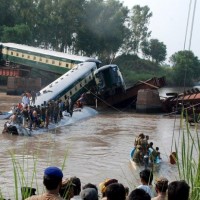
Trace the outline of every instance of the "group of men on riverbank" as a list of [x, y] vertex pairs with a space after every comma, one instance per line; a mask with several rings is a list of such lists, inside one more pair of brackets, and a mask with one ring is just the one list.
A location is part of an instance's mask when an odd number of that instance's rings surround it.
[[23, 199], [28, 198], [25, 200], [89, 200], [100, 200], [98, 199], [107, 200], [169, 200], [188, 200], [189, 198], [190, 186], [184, 181], [174, 181], [170, 183], [165, 177], [158, 177], [155, 181], [155, 188], [152, 184], [153, 178], [153, 173], [148, 169], [144, 169], [139, 173], [141, 184], [135, 188], [129, 193], [129, 188], [125, 186], [116, 179], [107, 179], [103, 182], [99, 184], [99, 188], [94, 184], [88, 183], [81, 188], [81, 182], [79, 178], [75, 177], [68, 178], [63, 180], [63, 174], [61, 170], [57, 167], [52, 166], [44, 169], [43, 183], [46, 189], [46, 192], [40, 195], [36, 195], [30, 192], [31, 193], [24, 192], [22, 195]]

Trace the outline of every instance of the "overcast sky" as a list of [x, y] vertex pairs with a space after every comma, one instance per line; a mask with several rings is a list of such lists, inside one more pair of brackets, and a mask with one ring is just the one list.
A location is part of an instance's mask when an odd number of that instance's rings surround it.
[[[148, 5], [153, 15], [150, 20], [149, 30], [153, 31], [152, 32], [151, 38], [155, 38], [164, 43], [167, 47], [168, 57], [176, 52], [184, 49], [184, 44], [188, 14], [190, 0], [121, 0], [130, 10], [134, 5], [138, 5], [143, 6]], [[197, 1], [196, 8], [194, 24], [193, 30], [192, 39], [190, 50], [200, 59], [200, 2]], [[193, 0], [190, 19], [190, 23], [189, 27], [188, 32], [187, 44], [185, 49], [188, 50], [189, 48], [189, 40], [191, 29], [192, 14], [194, 6], [194, 0]]]

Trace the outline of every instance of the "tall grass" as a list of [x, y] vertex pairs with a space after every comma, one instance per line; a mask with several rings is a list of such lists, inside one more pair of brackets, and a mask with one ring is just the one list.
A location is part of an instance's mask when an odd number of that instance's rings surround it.
[[[36, 152], [32, 151], [32, 155], [30, 155], [30, 152], [27, 152], [28, 150], [27, 144], [24, 144], [24, 149], [23, 154], [19, 156], [20, 155], [14, 152], [16, 151], [10, 151], [9, 154], [10, 155], [13, 169], [14, 185], [13, 191], [14, 197], [15, 200], [19, 200], [27, 198], [29, 196], [31, 196], [32, 192], [31, 188], [35, 188], [37, 192], [37, 194], [41, 194], [45, 188], [39, 184], [39, 179], [42, 180], [42, 176], [44, 175], [39, 175], [44, 172], [38, 169], [41, 168], [41, 165], [39, 157], [40, 153], [40, 143], [39, 141], [36, 148]], [[55, 147], [52, 144], [52, 147], [49, 147], [48, 151], [48, 155], [46, 155], [47, 160], [45, 162], [46, 166], [45, 167], [52, 165], [56, 161], [52, 161], [52, 151], [53, 153]], [[63, 158], [58, 158], [61, 159], [61, 164], [57, 164], [63, 171], [64, 169], [67, 161], [68, 153], [69, 148], [66, 148], [63, 152], [65, 153], [64, 154]], [[0, 199], [6, 199], [6, 197], [2, 194], [0, 189]], [[40, 160], [44, 163], [44, 159]], [[49, 139], [52, 140], [52, 138]]]
[[186, 181], [190, 186], [190, 199], [193, 200], [199, 200], [200, 198], [200, 138], [198, 134], [198, 123], [194, 123], [194, 124], [193, 128], [188, 121], [189, 117], [187, 113], [185, 117], [186, 119], [184, 122], [183, 113], [182, 111], [182, 118], [181, 116], [180, 126], [181, 130], [179, 134], [180, 134], [178, 140], [175, 141], [175, 147], [177, 154], [177, 165], [179, 174], [179, 178]]

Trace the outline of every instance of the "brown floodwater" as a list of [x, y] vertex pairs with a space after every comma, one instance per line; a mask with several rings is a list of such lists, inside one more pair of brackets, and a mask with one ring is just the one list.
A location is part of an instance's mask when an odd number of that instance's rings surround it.
[[[21, 177], [20, 167], [23, 169], [25, 178], [27, 184], [30, 186], [33, 178], [34, 180], [32, 185], [37, 188], [38, 193], [42, 193], [42, 177], [44, 169], [51, 164], [60, 167], [64, 164], [64, 177], [76, 176], [80, 178], [83, 185], [89, 182], [99, 185], [98, 184], [107, 178], [116, 178], [131, 190], [140, 183], [139, 178], [139, 171], [142, 169], [134, 170], [130, 162], [130, 152], [133, 146], [135, 137], [142, 132], [150, 137], [150, 141], [154, 142], [154, 147], [158, 146], [160, 149], [162, 160], [160, 167], [154, 174], [154, 178], [160, 175], [164, 176], [171, 180], [178, 178], [177, 168], [169, 163], [169, 154], [174, 148], [172, 144], [172, 140], [173, 134], [178, 140], [182, 132], [180, 129], [180, 121], [179, 116], [166, 116], [162, 114], [139, 114], [134, 111], [125, 112], [119, 111], [107, 110], [99, 113], [95, 116], [55, 130], [51, 132], [34, 135], [30, 137], [17, 136], [5, 134], [0, 134], [0, 186], [2, 194], [7, 198], [14, 199], [14, 185], [14, 174], [12, 158], [14, 159], [15, 168]], [[5, 119], [0, 122], [0, 132], [2, 131]], [[18, 188], [26, 183], [18, 183]]]

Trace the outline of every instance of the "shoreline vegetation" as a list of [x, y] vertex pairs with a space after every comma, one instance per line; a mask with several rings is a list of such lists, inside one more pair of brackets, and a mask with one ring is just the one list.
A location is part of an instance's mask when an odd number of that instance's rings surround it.
[[188, 116], [186, 114], [186, 119], [184, 122], [183, 114], [183, 112], [180, 121], [180, 131], [179, 136], [180, 140], [174, 142], [175, 150], [177, 152], [177, 165], [179, 174], [179, 178], [186, 181], [190, 186], [190, 199], [192, 200], [196, 200], [200, 199], [200, 138], [198, 134], [198, 123], [194, 123], [194, 131], [191, 131], [191, 129], [187, 119]]

